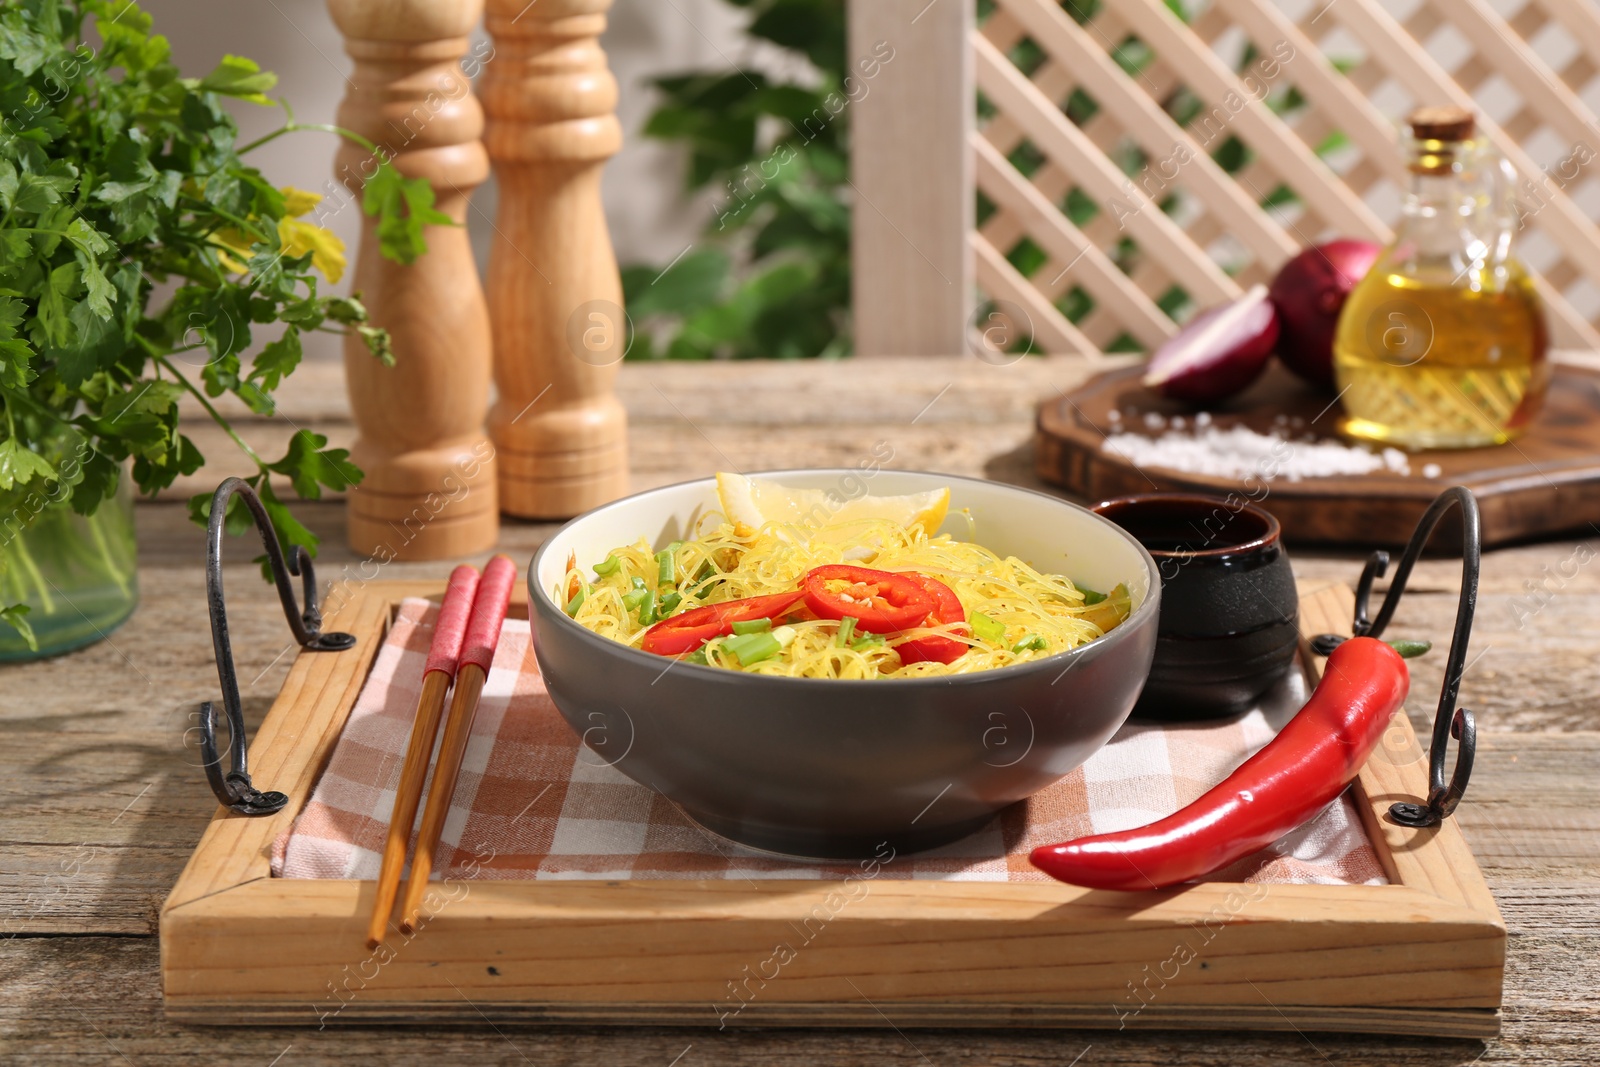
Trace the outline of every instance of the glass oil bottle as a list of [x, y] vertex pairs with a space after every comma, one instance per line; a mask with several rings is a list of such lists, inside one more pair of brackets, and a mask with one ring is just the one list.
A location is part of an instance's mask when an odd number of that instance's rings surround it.
[[1410, 189], [1396, 237], [1350, 294], [1334, 335], [1334, 368], [1344, 414], [1341, 426], [1348, 435], [1410, 450], [1480, 447], [1505, 443], [1523, 432], [1541, 405], [1549, 382], [1548, 337], [1542, 305], [1526, 272], [1509, 252], [1517, 221], [1511, 201], [1515, 173], [1485, 140], [1475, 139], [1472, 113], [1453, 108], [1419, 108], [1408, 117]]

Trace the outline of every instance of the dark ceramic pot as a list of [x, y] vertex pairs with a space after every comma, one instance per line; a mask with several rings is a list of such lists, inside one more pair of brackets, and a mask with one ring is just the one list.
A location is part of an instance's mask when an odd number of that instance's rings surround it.
[[1299, 641], [1297, 590], [1276, 517], [1252, 504], [1198, 494], [1154, 493], [1107, 500], [1093, 509], [1133, 534], [1154, 556], [1161, 577], [1162, 597], [1156, 652], [1149, 677], [1133, 713], [1140, 718], [1171, 720], [1223, 716], [1247, 709], [1290, 669]]
[[[888, 495], [952, 488], [950, 533], [969, 537], [960, 509], [969, 509], [981, 544], [1100, 590], [1127, 583], [1136, 605], [1129, 619], [1109, 634], [1078, 649], [1004, 669], [932, 679], [849, 681], [766, 677], [671, 661], [602, 637], [568, 618], [551, 594], [573, 552], [579, 567], [590, 568], [616, 546], [644, 538], [656, 546], [686, 536], [700, 516], [719, 507], [711, 479], [646, 492], [598, 509], [569, 523], [541, 547], [529, 571], [529, 603], [535, 650], [551, 699], [599, 760], [670, 798], [703, 827], [745, 845], [797, 856], [862, 858], [887, 842], [900, 853], [946, 843], [981, 827], [995, 812], [1058, 781], [1099, 749], [1125, 721], [1143, 682], [1154, 650], [1160, 586], [1153, 558], [1130, 535], [1087, 510], [1053, 497], [997, 483], [933, 474], [880, 470], [869, 479], [872, 493]], [[861, 471], [846, 469], [776, 472], [784, 484], [848, 492], [862, 483]]]

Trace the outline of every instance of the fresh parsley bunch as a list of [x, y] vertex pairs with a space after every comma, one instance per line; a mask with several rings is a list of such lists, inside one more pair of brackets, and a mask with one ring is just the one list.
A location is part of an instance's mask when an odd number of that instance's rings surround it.
[[[286, 550], [317, 541], [274, 493], [268, 475], [284, 475], [303, 499], [358, 483], [362, 473], [320, 435], [298, 430], [282, 457], [268, 462], [231, 428], [211, 401], [230, 392], [260, 415], [274, 412], [273, 390], [298, 366], [306, 331], [359, 332], [376, 359], [393, 362], [387, 333], [371, 324], [359, 299], [319, 294], [319, 274], [336, 283], [346, 264], [339, 238], [305, 218], [321, 197], [274, 186], [241, 155], [285, 132], [316, 128], [353, 138], [378, 154], [381, 164], [363, 190], [363, 210], [378, 217], [382, 254], [405, 263], [424, 252], [423, 225], [451, 221], [433, 207], [433, 192], [423, 180], [403, 180], [375, 146], [347, 130], [296, 123], [285, 104], [285, 127], [243, 148], [223, 96], [270, 106], [275, 77], [248, 60], [230, 55], [205, 79], [184, 78], [171, 61], [167, 39], [150, 32], [151, 20], [132, 0], [5, 0], [0, 5], [0, 492], [0, 518], [8, 542], [46, 500], [69, 500], [78, 513], [88, 515], [113, 491], [128, 459], [139, 489], [150, 494], [201, 468], [205, 459], [178, 427], [178, 399], [187, 392], [257, 466], [251, 478]], [[252, 327], [285, 323], [281, 336], [252, 353]], [[0, 601], [0, 618], [28, 634], [24, 607]], [[202, 523], [208, 518], [209, 495], [191, 500], [191, 514]], [[241, 531], [249, 520], [241, 507], [228, 526]]]

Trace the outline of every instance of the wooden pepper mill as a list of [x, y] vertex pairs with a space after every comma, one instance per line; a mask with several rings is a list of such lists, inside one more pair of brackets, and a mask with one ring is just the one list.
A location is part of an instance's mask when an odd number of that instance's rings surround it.
[[[496, 457], [483, 428], [492, 360], [489, 321], [465, 226], [429, 226], [425, 232], [429, 251], [409, 266], [380, 257], [374, 217], [364, 222], [353, 288], [363, 296], [374, 323], [391, 332], [397, 365], [388, 369], [375, 360], [358, 337], [344, 345], [347, 386], [359, 436], [351, 455], [366, 477], [348, 496], [348, 538], [353, 548], [380, 560], [457, 558], [490, 548], [498, 537]], [[355, 66], [337, 121], [374, 141], [405, 177], [424, 177], [434, 189], [438, 209], [463, 224], [470, 192], [488, 176], [488, 159], [481, 141], [483, 114], [460, 62], [482, 10], [482, 0], [327, 0]], [[376, 163], [365, 149], [345, 141], [336, 158], [336, 172], [358, 202]]]
[[487, 118], [485, 142], [499, 181], [499, 204], [487, 284], [494, 341], [495, 378], [499, 395], [488, 422], [500, 463], [500, 503], [507, 514], [541, 518], [569, 517], [627, 493], [626, 414], [612, 390], [629, 337], [620, 280], [601, 204], [600, 169], [621, 146], [621, 130], [614, 114], [618, 91], [598, 42], [612, 0], [488, 0], [487, 26], [496, 50], [478, 86]]

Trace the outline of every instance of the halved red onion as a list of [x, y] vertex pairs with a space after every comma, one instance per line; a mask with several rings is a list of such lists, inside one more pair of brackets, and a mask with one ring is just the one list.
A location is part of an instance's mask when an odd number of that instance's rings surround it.
[[1208, 309], [1193, 318], [1158, 348], [1149, 361], [1142, 383], [1167, 397], [1201, 405], [1217, 402], [1244, 390], [1261, 374], [1279, 337], [1278, 317], [1265, 285], [1256, 285], [1236, 300]]
[[1271, 283], [1270, 294], [1280, 317], [1279, 357], [1291, 371], [1308, 381], [1331, 389], [1334, 385], [1332, 348], [1338, 319], [1350, 291], [1365, 276], [1382, 251], [1375, 243], [1352, 239], [1340, 239], [1307, 249], [1283, 265]]

